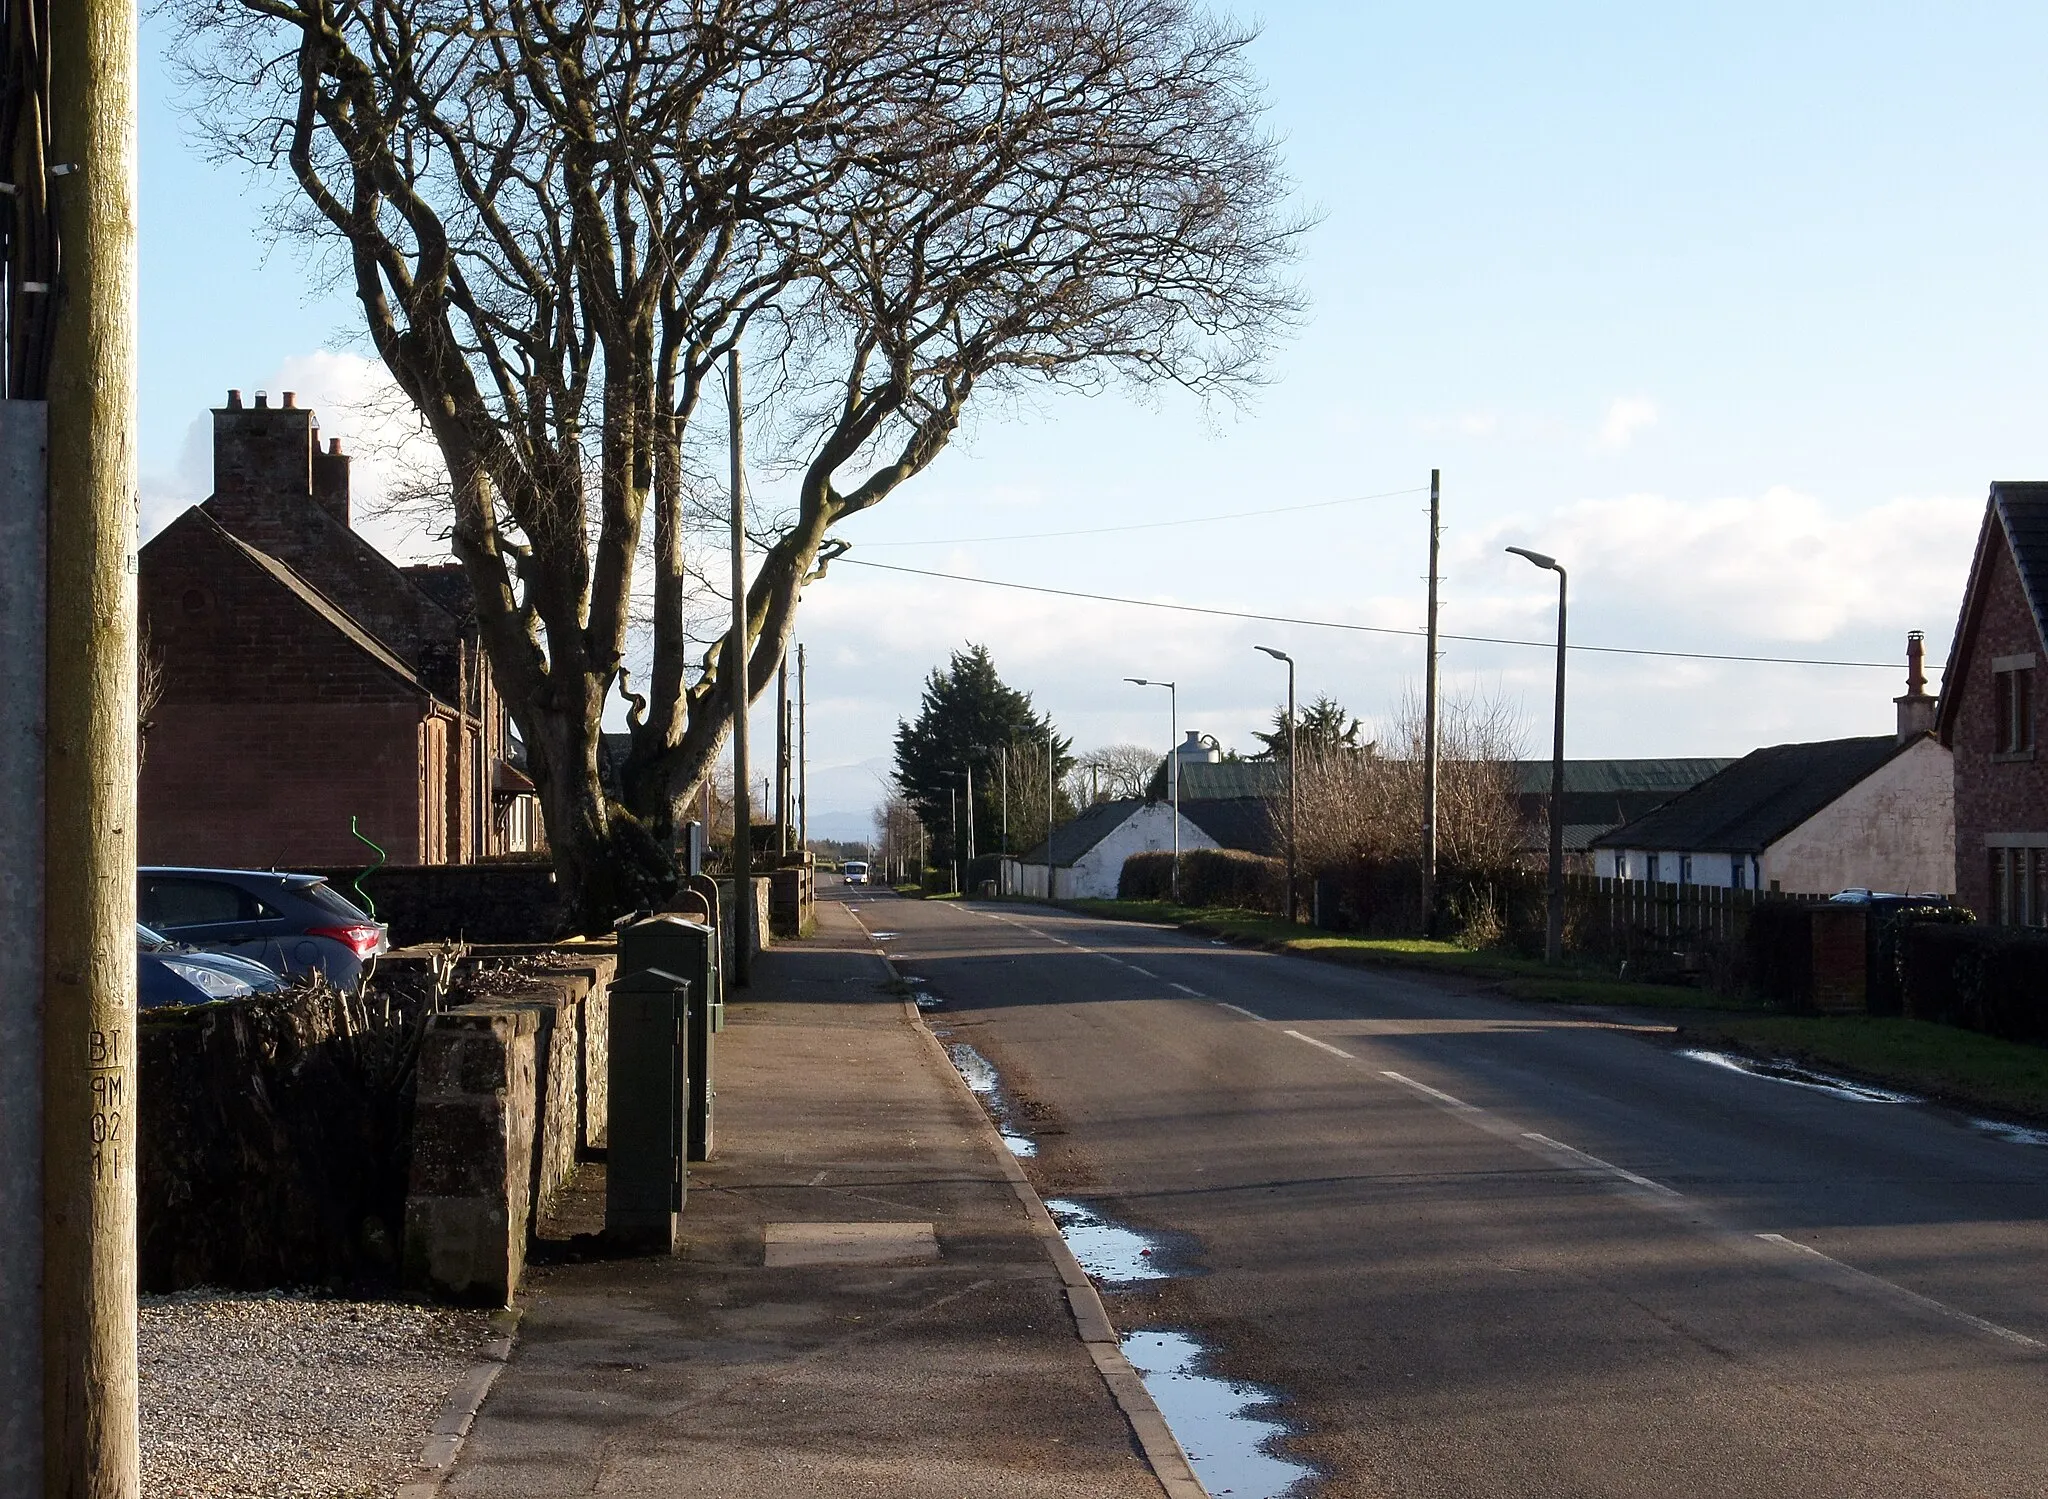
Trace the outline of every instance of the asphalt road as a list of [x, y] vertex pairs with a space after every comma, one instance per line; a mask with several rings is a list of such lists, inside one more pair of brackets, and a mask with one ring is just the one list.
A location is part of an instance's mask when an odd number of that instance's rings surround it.
[[1285, 1449], [1320, 1470], [1320, 1496], [2027, 1496], [2048, 1495], [2048, 1149], [2008, 1142], [1927, 1106], [1857, 1101], [1709, 1065], [1621, 1022], [1489, 998], [1433, 983], [1227, 947], [1189, 934], [1020, 905], [962, 905], [847, 892], [865, 926], [945, 1003], [933, 1018], [993, 1061], [1040, 1142], [1029, 1168], [1045, 1195], [1072, 1195], [1120, 1221], [1166, 1234], [1189, 1273], [1109, 1299], [1119, 1326], [1187, 1328], [1209, 1344], [1219, 1373], [1276, 1387], [1294, 1432]]

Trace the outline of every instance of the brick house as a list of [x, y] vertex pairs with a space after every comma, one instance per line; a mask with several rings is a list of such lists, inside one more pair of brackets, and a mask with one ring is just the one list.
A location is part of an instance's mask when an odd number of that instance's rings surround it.
[[400, 568], [350, 525], [349, 460], [336, 440], [323, 451], [313, 414], [287, 393], [277, 408], [233, 393], [213, 415], [215, 493], [186, 511], [141, 549], [138, 600], [149, 651], [161, 670], [162, 694], [151, 713], [141, 778], [140, 858], [144, 863], [320, 867], [369, 861], [368, 850], [350, 834], [350, 818], [398, 864], [458, 863], [542, 847], [536, 799], [482, 649], [459, 568]]
[[1936, 731], [1953, 752], [1957, 893], [1984, 921], [2004, 925], [2048, 926], [2048, 766], [2036, 756], [2036, 685], [2048, 639], [2043, 610], [2048, 603], [2048, 483], [1993, 483], [1943, 680]]

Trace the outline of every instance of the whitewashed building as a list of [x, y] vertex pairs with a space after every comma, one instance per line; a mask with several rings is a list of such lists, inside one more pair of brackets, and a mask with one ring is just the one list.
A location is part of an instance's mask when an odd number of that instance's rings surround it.
[[[1095, 803], [1055, 830], [1050, 840], [1020, 856], [1001, 861], [1001, 894], [1045, 898], [1050, 870], [1054, 899], [1115, 898], [1124, 861], [1134, 853], [1174, 849], [1174, 810], [1169, 804], [1132, 798]], [[1180, 850], [1215, 849], [1219, 842], [1184, 814], [1180, 818]]]

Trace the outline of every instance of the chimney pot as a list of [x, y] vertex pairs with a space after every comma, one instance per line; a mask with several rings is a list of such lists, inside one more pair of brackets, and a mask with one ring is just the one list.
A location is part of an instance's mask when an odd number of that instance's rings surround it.
[[257, 409], [267, 409], [268, 405], [267, 393], [260, 389], [255, 392], [254, 404]]
[[293, 409], [295, 406], [295, 392], [289, 390], [282, 392], [282, 406], [286, 409]]
[[227, 402], [227, 408], [233, 410], [243, 409], [241, 390], [232, 388], [228, 391]]
[[341, 439], [337, 438], [330, 439], [329, 453], [333, 455], [339, 455], [343, 452]]
[[1902, 743], [1934, 729], [1937, 699], [1926, 692], [1926, 679], [1924, 667], [1924, 631], [1914, 630], [1908, 632], [1907, 643], [1908, 682], [1906, 694], [1894, 700], [1898, 711], [1897, 737]]

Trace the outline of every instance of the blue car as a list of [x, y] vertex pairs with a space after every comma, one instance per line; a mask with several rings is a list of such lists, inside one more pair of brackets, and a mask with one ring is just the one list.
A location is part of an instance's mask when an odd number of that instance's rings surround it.
[[144, 867], [138, 870], [138, 919], [171, 940], [207, 951], [231, 953], [260, 963], [287, 977], [318, 972], [336, 987], [351, 993], [360, 987], [375, 956], [389, 949], [388, 930], [317, 875], [288, 872], [198, 868]]
[[139, 1004], [142, 1010], [175, 1005], [197, 1005], [280, 990], [284, 981], [273, 971], [257, 963], [228, 954], [190, 951], [137, 923]]

